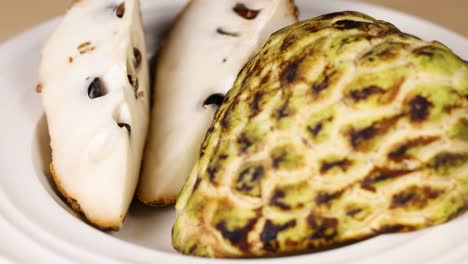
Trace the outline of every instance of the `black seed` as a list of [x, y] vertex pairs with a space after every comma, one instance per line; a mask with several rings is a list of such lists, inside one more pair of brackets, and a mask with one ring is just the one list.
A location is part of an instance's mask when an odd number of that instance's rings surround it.
[[203, 107], [207, 106], [208, 105], [215, 105], [219, 107], [222, 103], [224, 99], [225, 95], [220, 93], [215, 93], [206, 98], [204, 102], [203, 103]]
[[104, 86], [101, 81], [100, 78], [95, 78], [90, 84], [88, 88], [88, 95], [90, 99], [93, 99], [106, 95], [106, 92]]
[[115, 13], [116, 11], [116, 16], [119, 18], [123, 18], [123, 17], [125, 13], [125, 2], [122, 3], [116, 8]]
[[251, 20], [256, 18], [260, 12], [262, 10], [254, 10], [247, 8], [244, 4], [240, 3], [238, 3], [233, 9], [234, 12], [240, 16], [248, 20]]
[[134, 67], [137, 68], [141, 65], [142, 57], [142, 55], [139, 49], [135, 48], [134, 47], [133, 52], [135, 60]]
[[429, 108], [433, 106], [433, 104], [424, 97], [419, 95], [417, 95], [409, 102], [410, 108], [410, 115], [411, 121], [416, 122], [420, 122], [425, 120], [428, 116], [430, 112]]
[[225, 35], [233, 37], [238, 37], [239, 35], [239, 33], [233, 32], [229, 32], [219, 27], [216, 31], [218, 34]]
[[129, 134], [130, 136], [131, 134], [131, 126], [129, 124], [125, 123], [118, 123], [118, 126], [121, 128], [126, 128]]

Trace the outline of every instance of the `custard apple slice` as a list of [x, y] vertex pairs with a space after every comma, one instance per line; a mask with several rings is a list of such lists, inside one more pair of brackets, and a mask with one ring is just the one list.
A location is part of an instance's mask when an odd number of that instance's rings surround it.
[[51, 138], [52, 158], [52, 173], [59, 191], [63, 194], [74, 209], [82, 213], [91, 224], [103, 229], [120, 229], [135, 191], [137, 185], [149, 119], [149, 82], [146, 50], [138, 0], [113, 0], [109, 1], [91, 0], [84, 0], [75, 2], [58, 27], [45, 44], [40, 69], [43, 102]]
[[463, 212], [468, 205], [468, 64], [438, 42], [426, 42], [400, 31], [390, 24], [356, 12], [345, 12], [326, 15], [288, 27], [274, 34], [263, 49], [244, 68], [217, 113], [201, 149], [201, 155], [177, 201], [177, 218], [173, 230], [173, 247], [185, 254], [214, 257], [242, 257], [280, 255], [327, 248], [389, 232], [405, 232], [443, 223]]
[[138, 198], [146, 204], [155, 205], [173, 204], [198, 156], [200, 146], [213, 119], [215, 110], [222, 100], [225, 94], [231, 87], [242, 67], [264, 44], [273, 32], [297, 21], [296, 8], [292, 0], [191, 0], [180, 15], [163, 48], [157, 67], [150, 131], [148, 135], [148, 143], [145, 152], [143, 170], [138, 190]]

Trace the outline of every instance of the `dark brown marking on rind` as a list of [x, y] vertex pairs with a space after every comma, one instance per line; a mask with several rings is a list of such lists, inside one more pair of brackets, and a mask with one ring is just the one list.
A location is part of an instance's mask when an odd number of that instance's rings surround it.
[[286, 196], [285, 192], [283, 190], [279, 189], [275, 189], [272, 196], [271, 195], [270, 202], [269, 200], [270, 205], [277, 207], [283, 210], [290, 210], [291, 208], [291, 206], [280, 201], [280, 200]]
[[123, 2], [118, 6], [116, 7], [115, 12], [117, 17], [119, 18], [123, 18], [123, 17], [125, 13], [125, 2]]
[[338, 225], [339, 221], [335, 218], [324, 217], [311, 213], [307, 218], [307, 224], [315, 231], [310, 235], [310, 239], [317, 240], [323, 239], [324, 240], [331, 240], [338, 235]]
[[117, 125], [121, 128], [126, 128], [129, 134], [130, 136], [131, 134], [131, 126], [129, 124], [125, 123], [117, 123]]
[[385, 90], [378, 86], [372, 85], [359, 90], [354, 90], [350, 92], [350, 95], [352, 99], [356, 102], [363, 101], [361, 100], [366, 100], [371, 96], [378, 94], [385, 94], [386, 92]]
[[439, 139], [439, 137], [435, 136], [430, 136], [426, 137], [422, 136], [424, 137], [420, 137], [413, 139], [411, 139], [405, 142], [398, 144], [399, 145], [393, 149], [388, 155], [389, 159], [396, 162], [400, 162], [406, 159], [412, 159], [407, 154], [408, 151], [413, 148], [430, 144], [435, 141]]
[[285, 66], [281, 74], [281, 81], [283, 85], [287, 85], [295, 81], [298, 69], [302, 61], [303, 60], [295, 60], [297, 61], [290, 62]]
[[255, 10], [247, 8], [244, 4], [240, 3], [239, 3], [234, 6], [233, 11], [237, 14], [245, 19], [250, 20], [252, 20], [256, 18], [261, 11], [262, 10]]
[[412, 122], [420, 122], [424, 121], [428, 117], [430, 113], [430, 108], [434, 105], [429, 100], [424, 97], [420, 95], [418, 95], [414, 97], [409, 101], [410, 113], [410, 118]]
[[283, 41], [283, 42], [280, 48], [281, 51], [284, 51], [290, 47], [295, 43], [297, 42], [298, 38], [298, 36], [294, 34], [287, 36]]
[[345, 19], [344, 20], [340, 20], [335, 22], [334, 25], [335, 28], [344, 29], [366, 29], [369, 23], [365, 22], [358, 21]]
[[425, 186], [421, 187], [417, 186], [411, 186], [393, 195], [391, 204], [389, 209], [406, 208], [411, 207], [415, 207], [418, 209], [422, 209], [427, 206], [430, 200], [436, 199], [445, 192], [444, 191], [431, 188], [430, 186]]
[[249, 148], [250, 147], [254, 144], [253, 143], [251, 139], [249, 139], [245, 133], [242, 133], [237, 140], [237, 142], [239, 146], [240, 154], [245, 154]]
[[436, 155], [436, 156], [432, 158], [428, 165], [429, 168], [439, 172], [442, 173], [446, 173], [448, 172], [450, 168], [456, 168], [461, 166], [468, 161], [468, 153], [457, 153], [443, 152]]
[[139, 68], [139, 67], [141, 64], [142, 60], [142, 56], [141, 51], [137, 48], [133, 48], [133, 52], [134, 58], [135, 59], [134, 66], [135, 68]]
[[416, 170], [400, 169], [392, 169], [381, 167], [375, 167], [364, 179], [360, 184], [363, 189], [374, 192], [376, 191], [376, 189], [375, 185], [381, 182], [388, 180], [395, 179], [400, 177], [411, 173], [415, 171]]
[[253, 95], [252, 101], [249, 106], [251, 111], [250, 114], [250, 116], [251, 118], [257, 115], [261, 110], [260, 106], [260, 102], [264, 95], [262, 91], [260, 90], [256, 92], [255, 91], [254, 97]]
[[322, 130], [323, 128], [323, 122], [320, 122], [313, 127], [308, 126], [307, 129], [313, 136], [315, 139]]
[[326, 74], [324, 79], [323, 81], [319, 83], [314, 83], [316, 84], [312, 85], [312, 90], [315, 96], [316, 95], [320, 94], [320, 93], [328, 88], [330, 84], [330, 75], [328, 74]]
[[216, 32], [219, 34], [228, 36], [233, 37], [239, 37], [239, 33], [235, 32], [231, 32], [227, 31], [224, 29], [220, 27], [216, 29]]
[[328, 205], [334, 200], [340, 198], [343, 194], [345, 190], [341, 190], [339, 191], [338, 191], [330, 193], [323, 191], [319, 192], [316, 196], [315, 199], [315, 203], [320, 206], [325, 204]]
[[336, 167], [340, 168], [343, 172], [345, 172], [352, 166], [353, 162], [350, 160], [345, 158], [345, 159], [330, 162], [326, 161], [323, 161], [320, 168], [320, 172], [322, 175], [327, 173], [330, 170]]
[[197, 178], [194, 185], [192, 192], [194, 192], [198, 189], [200, 184], [202, 180], [201, 178], [197, 177]]
[[248, 252], [249, 247], [247, 239], [250, 232], [251, 232], [258, 220], [259, 215], [257, 212], [257, 217], [249, 220], [245, 226], [241, 228], [238, 228], [233, 230], [229, 230], [226, 221], [222, 221], [215, 225], [216, 229], [220, 231], [222, 235], [225, 239], [229, 240], [232, 245], [238, 248], [244, 252]]
[[210, 165], [207, 169], [207, 172], [209, 179], [210, 182], [215, 185], [217, 184], [216, 179], [216, 174], [217, 174], [219, 169], [220, 169], [219, 165], [215, 164], [217, 165], [211, 166]]
[[363, 209], [361, 208], [354, 208], [346, 211], [346, 215], [354, 218], [356, 215], [363, 211]]
[[385, 225], [380, 228], [377, 230], [375, 230], [375, 235], [393, 233], [406, 232], [413, 231], [417, 229], [416, 227], [408, 226], [400, 224], [396, 224], [394, 225]]
[[[263, 166], [257, 166], [255, 167], [250, 167], [245, 169], [240, 173], [238, 178], [236, 180], [235, 185], [235, 189], [240, 192], [245, 194], [249, 194], [255, 187], [254, 185], [260, 181], [264, 175], [265, 172]], [[254, 196], [260, 196], [260, 194], [256, 195]]]
[[271, 220], [267, 220], [264, 226], [263, 230], [260, 235], [260, 238], [263, 243], [263, 248], [268, 251], [273, 252], [277, 250], [279, 246], [278, 241], [276, 241], [277, 235], [282, 231], [296, 226], [296, 220], [293, 219], [283, 224], [278, 225], [274, 224]]
[[396, 116], [382, 119], [377, 121], [373, 123], [369, 126], [364, 128], [358, 129], [352, 128], [348, 130], [351, 146], [358, 151], [365, 151], [367, 147], [369, 141], [378, 136], [386, 134], [390, 129], [390, 128], [394, 126], [396, 122], [400, 119], [401, 115]]
[[208, 105], [215, 105], [219, 107], [222, 103], [224, 99], [225, 95], [220, 93], [214, 93], [216, 94], [212, 94], [205, 99], [202, 105], [204, 107]]

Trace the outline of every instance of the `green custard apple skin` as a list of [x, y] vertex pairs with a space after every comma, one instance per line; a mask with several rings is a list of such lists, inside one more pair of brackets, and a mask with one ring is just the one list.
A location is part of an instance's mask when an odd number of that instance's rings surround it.
[[233, 258], [283, 255], [327, 248], [385, 233], [411, 231], [443, 223], [462, 213], [468, 205], [468, 64], [439, 42], [427, 42], [401, 32], [390, 24], [353, 11], [325, 15], [282, 29], [273, 35], [262, 50], [242, 70], [218, 111], [201, 148], [200, 156], [177, 201], [177, 218], [173, 228], [173, 246], [182, 253], [196, 256]]

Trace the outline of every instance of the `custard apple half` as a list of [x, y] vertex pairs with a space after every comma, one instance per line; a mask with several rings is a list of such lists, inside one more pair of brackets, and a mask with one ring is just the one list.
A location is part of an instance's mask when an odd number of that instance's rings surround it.
[[173, 229], [173, 246], [184, 254], [214, 257], [240, 257], [282, 255], [325, 248], [390, 232], [405, 232], [443, 223], [463, 212], [468, 206], [468, 64], [439, 42], [426, 42], [400, 31], [392, 25], [355, 12], [329, 14], [296, 24], [274, 34], [263, 49], [245, 66], [217, 113], [201, 149], [200, 157], [184, 187], [177, 203], [177, 219]]

